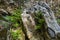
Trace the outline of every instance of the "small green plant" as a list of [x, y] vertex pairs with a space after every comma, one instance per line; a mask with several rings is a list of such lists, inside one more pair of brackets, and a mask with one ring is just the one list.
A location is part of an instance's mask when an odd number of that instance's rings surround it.
[[16, 29], [18, 30], [11, 30], [11, 32], [12, 40], [22, 40], [23, 34], [22, 35], [22, 30], [20, 29]]
[[17, 9], [12, 11], [14, 12], [10, 15], [12, 16], [7, 16], [4, 18], [10, 22], [12, 22], [13, 27], [17, 28], [17, 27], [21, 26], [22, 22], [21, 17], [21, 13], [22, 13], [21, 9]]
[[44, 17], [43, 19], [42, 12], [40, 10], [37, 14], [36, 12], [35, 19], [36, 25], [36, 29], [41, 29], [41, 26], [42, 28], [45, 22]]
[[22, 13], [21, 9], [15, 9], [17, 10], [13, 10], [13, 13], [12, 11], [11, 16], [6, 16], [5, 19], [12, 23], [12, 27], [11, 32], [12, 40], [21, 40], [22, 38], [23, 33], [22, 35], [22, 29], [19, 30], [18, 28], [21, 28], [22, 24], [21, 13]]

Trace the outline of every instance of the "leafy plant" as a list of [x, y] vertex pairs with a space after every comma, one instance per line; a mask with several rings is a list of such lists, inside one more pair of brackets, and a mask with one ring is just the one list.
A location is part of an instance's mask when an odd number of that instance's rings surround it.
[[11, 30], [11, 32], [12, 40], [21, 40], [23, 35], [22, 34], [22, 30], [20, 29], [16, 29], [18, 30]]
[[17, 28], [20, 24], [21, 27], [22, 22], [21, 17], [21, 13], [22, 13], [21, 9], [17, 9], [15, 10], [14, 10], [12, 14], [10, 15], [12, 16], [6, 16], [5, 19], [11, 22], [12, 22], [13, 26], [13, 27]]
[[41, 29], [42, 26], [43, 28], [43, 26], [45, 22], [45, 21], [42, 15], [42, 14], [41, 10], [40, 12], [36, 13], [35, 18], [36, 25], [36, 29]]

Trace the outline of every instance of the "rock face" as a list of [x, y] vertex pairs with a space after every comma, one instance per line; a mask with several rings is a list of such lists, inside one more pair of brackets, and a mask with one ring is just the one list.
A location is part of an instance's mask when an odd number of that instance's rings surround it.
[[[60, 26], [58, 24], [55, 18], [53, 11], [50, 8], [47, 3], [41, 1], [41, 2], [39, 2], [38, 1], [32, 4], [30, 7], [27, 7], [28, 5], [30, 5], [30, 4], [26, 4], [26, 6], [27, 8], [26, 9], [24, 9], [23, 13], [22, 13], [22, 20], [27, 32], [27, 35], [30, 40], [53, 40], [54, 39], [54, 40], [59, 40], [57, 39], [57, 36], [60, 33]], [[48, 32], [47, 33], [50, 35], [50, 39], [43, 37], [40, 35], [41, 34], [36, 32], [35, 28], [36, 24], [35, 24], [34, 16], [33, 15], [36, 15], [36, 13], [38, 13], [40, 11], [42, 12], [42, 14], [48, 27], [47, 27], [48, 30], [47, 30]], [[41, 37], [43, 38], [41, 39]], [[45, 34], [47, 34], [45, 33]], [[36, 34], [34, 35], [34, 34]], [[40, 36], [39, 35], [40, 35]], [[40, 37], [41, 36], [41, 37]]]

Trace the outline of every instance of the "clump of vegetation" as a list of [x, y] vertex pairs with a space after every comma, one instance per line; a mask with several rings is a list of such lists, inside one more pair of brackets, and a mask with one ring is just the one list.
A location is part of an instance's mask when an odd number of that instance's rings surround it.
[[20, 29], [16, 29], [18, 30], [11, 30], [11, 32], [12, 40], [23, 40], [24, 39], [23, 35], [24, 37], [22, 30]]
[[22, 36], [24, 35], [22, 34], [22, 32], [23, 34], [22, 29], [17, 29], [22, 27], [22, 21], [21, 16], [22, 10], [20, 9], [15, 9], [17, 10], [13, 10], [13, 13], [12, 11], [11, 16], [8, 16], [4, 17], [5, 19], [12, 23], [12, 28], [10, 32], [11, 32], [12, 40], [22, 40], [24, 38]]
[[42, 12], [40, 10], [37, 14], [36, 12], [35, 19], [36, 25], [36, 29], [41, 29], [41, 26], [42, 28], [45, 22], [44, 17], [43, 19]]
[[12, 24], [13, 28], [17, 28], [17, 27], [21, 26], [22, 22], [21, 17], [21, 13], [22, 13], [21, 9], [18, 9], [14, 10], [12, 14], [10, 15], [12, 16], [7, 16], [4, 18], [10, 22], [12, 22]]

